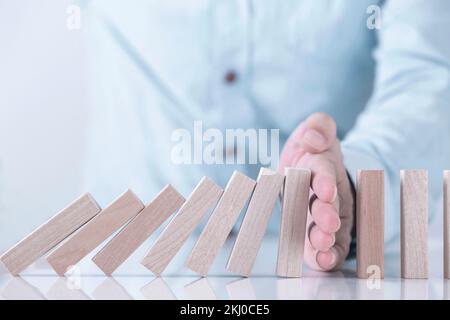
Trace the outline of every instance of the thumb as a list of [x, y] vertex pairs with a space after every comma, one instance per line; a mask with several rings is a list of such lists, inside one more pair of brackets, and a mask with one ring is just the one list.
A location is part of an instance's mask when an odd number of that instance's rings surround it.
[[302, 125], [302, 131], [298, 141], [297, 142], [300, 148], [310, 153], [319, 153], [323, 152], [327, 150], [332, 146], [336, 139], [336, 123], [332, 117], [324, 113], [314, 113], [306, 119]]
[[279, 172], [284, 173], [284, 168], [295, 166], [302, 156], [306, 153], [320, 153], [330, 149], [336, 139], [336, 124], [332, 117], [324, 113], [315, 113], [310, 116], [295, 129], [288, 139], [281, 154], [280, 159]]

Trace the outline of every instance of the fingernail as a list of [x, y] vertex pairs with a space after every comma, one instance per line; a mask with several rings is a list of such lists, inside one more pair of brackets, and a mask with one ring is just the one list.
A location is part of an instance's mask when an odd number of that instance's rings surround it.
[[332, 235], [331, 233], [332, 239], [332, 245], [330, 246], [334, 246], [334, 245], [336, 241], [336, 237], [334, 233]]
[[308, 129], [303, 136], [303, 140], [310, 145], [314, 147], [319, 148], [323, 147], [326, 143], [326, 141], [322, 134], [321, 134], [317, 131], [313, 129]]
[[331, 258], [332, 256], [331, 261], [331, 266], [334, 266], [336, 262], [337, 256], [336, 258], [336, 254], [332, 251], [331, 252]]
[[336, 185], [334, 188], [334, 192], [332, 200], [333, 203], [336, 199], [338, 194], [338, 193]]
[[341, 225], [341, 221], [339, 217], [338, 224], [336, 232], [340, 230]]

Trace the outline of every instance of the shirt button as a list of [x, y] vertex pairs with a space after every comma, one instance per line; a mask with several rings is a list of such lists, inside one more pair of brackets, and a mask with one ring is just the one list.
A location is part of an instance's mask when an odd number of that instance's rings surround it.
[[225, 83], [229, 84], [233, 84], [237, 79], [237, 75], [235, 71], [231, 70], [225, 74], [224, 79]]

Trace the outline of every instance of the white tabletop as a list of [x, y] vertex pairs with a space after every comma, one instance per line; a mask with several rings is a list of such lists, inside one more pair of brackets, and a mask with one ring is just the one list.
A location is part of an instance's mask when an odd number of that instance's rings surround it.
[[202, 279], [183, 267], [183, 262], [193, 244], [192, 239], [172, 262], [162, 278], [155, 278], [149, 271], [139, 264], [140, 259], [148, 248], [148, 244], [144, 244], [126, 263], [118, 269], [114, 277], [106, 277], [90, 260], [91, 255], [83, 260], [72, 274], [64, 278], [58, 277], [50, 268], [43, 258], [22, 273], [21, 277], [11, 277], [1, 265], [0, 269], [0, 299], [194, 299], [359, 299], [450, 299], [450, 280], [444, 280], [442, 276], [442, 245], [440, 238], [429, 240], [430, 276], [428, 280], [405, 280], [400, 278], [400, 258], [397, 245], [385, 249], [385, 279], [380, 282], [379, 288], [373, 288], [373, 284], [355, 277], [355, 260], [349, 260], [342, 271], [330, 273], [315, 272], [305, 269], [303, 278], [295, 279], [283, 279], [275, 276], [277, 236], [266, 236], [254, 267], [253, 275], [249, 278], [243, 278], [227, 273], [225, 267], [228, 256], [233, 240], [228, 241], [220, 256], [216, 260], [208, 277]]

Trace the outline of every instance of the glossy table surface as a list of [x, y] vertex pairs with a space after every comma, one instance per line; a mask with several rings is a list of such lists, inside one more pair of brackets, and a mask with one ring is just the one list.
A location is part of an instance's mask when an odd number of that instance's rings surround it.
[[342, 271], [330, 273], [313, 272], [305, 268], [303, 278], [286, 279], [276, 277], [275, 272], [277, 245], [277, 237], [268, 235], [265, 239], [255, 264], [253, 275], [249, 278], [242, 278], [224, 271], [233, 240], [229, 240], [211, 269], [210, 276], [202, 279], [183, 267], [183, 262], [193, 244], [192, 239], [172, 262], [162, 278], [156, 278], [138, 262], [149, 247], [145, 244], [117, 270], [113, 277], [107, 277], [90, 261], [91, 255], [85, 259], [65, 277], [57, 277], [43, 258], [22, 273], [20, 277], [13, 277], [7, 273], [3, 266], [0, 266], [0, 299], [194, 299], [360, 299], [450, 299], [450, 280], [444, 280], [442, 276], [442, 241], [440, 236], [429, 240], [429, 260], [430, 276], [428, 280], [405, 280], [400, 278], [400, 257], [397, 244], [386, 248], [385, 257], [385, 279], [379, 283], [355, 278], [355, 259], [347, 261]]

